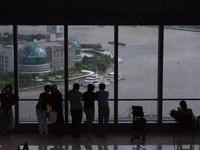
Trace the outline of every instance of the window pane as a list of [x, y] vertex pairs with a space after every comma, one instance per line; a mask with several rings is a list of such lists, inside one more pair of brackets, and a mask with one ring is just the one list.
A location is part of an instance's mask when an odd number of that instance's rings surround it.
[[[69, 63], [69, 88], [72, 88], [74, 83], [77, 82], [80, 84], [80, 91], [83, 92], [87, 91], [87, 85], [90, 83], [95, 85], [95, 89], [94, 92], [98, 90], [98, 85], [103, 82], [107, 85], [105, 90], [109, 91], [109, 99], [114, 99], [114, 84], [113, 80], [111, 81], [112, 76], [108, 80], [108, 73], [114, 72], [113, 62], [114, 50], [114, 45], [107, 42], [114, 41], [114, 26], [68, 26], [68, 45], [69, 57], [68, 55]], [[109, 107], [114, 107], [111, 103]], [[95, 119], [99, 116], [95, 115]], [[98, 108], [96, 104], [96, 107], [94, 108]], [[96, 109], [97, 113], [98, 109]]]
[[19, 79], [19, 99], [38, 99], [40, 93], [44, 91], [44, 84], [57, 84], [60, 90], [64, 91], [64, 63], [60, 61], [64, 59], [64, 55], [59, 55], [64, 52], [64, 26], [59, 26], [55, 25], [49, 26], [41, 25], [43, 26], [18, 26], [18, 57]]
[[[109, 118], [109, 122], [112, 123], [114, 122], [114, 101], [109, 101], [110, 114]], [[94, 122], [97, 123], [98, 123], [98, 103], [99, 102], [95, 101], [95, 111]], [[72, 120], [70, 109], [69, 110], [68, 114], [69, 122], [73, 121]], [[86, 116], [84, 112], [83, 113], [82, 121], [85, 122], [86, 120]]]
[[[179, 106], [180, 109], [180, 105], [179, 104], [181, 100], [166, 100], [164, 101], [163, 102], [163, 118], [164, 122], [173, 121], [175, 121], [174, 118], [173, 119], [170, 115], [171, 110], [174, 110], [172, 109], [177, 110]], [[192, 109], [194, 115], [197, 117], [200, 115], [199, 110], [200, 105], [198, 100], [186, 100], [187, 105], [187, 109], [188, 108]]]
[[1, 78], [0, 85], [0, 91], [2, 91], [2, 90], [7, 84], [11, 84], [14, 90], [14, 57], [13, 40], [13, 26], [9, 25], [1, 25], [0, 28], [0, 80]]
[[[73, 86], [74, 82], [79, 82], [81, 86], [81, 89], [84, 93], [87, 89], [86, 86], [90, 81], [97, 87], [100, 82], [105, 82], [107, 85], [106, 90], [110, 91], [110, 95], [109, 98], [112, 99], [114, 98], [114, 86], [113, 82], [108, 82], [107, 80], [103, 80], [103, 78], [107, 76], [107, 75], [110, 70], [114, 71], [112, 64], [113, 59], [112, 59], [114, 51], [114, 45], [107, 44], [109, 40], [113, 41], [114, 39], [114, 27], [112, 26], [69, 26], [68, 29], [68, 34], [69, 40], [68, 38], [69, 45], [75, 44], [75, 60], [69, 69], [69, 83], [70, 87]], [[82, 74], [75, 74], [74, 72], [79, 72], [81, 73], [81, 70], [87, 70], [92, 72], [82, 72]], [[89, 73], [96, 75], [95, 72], [99, 75], [98, 77], [92, 76], [89, 75]], [[80, 76], [83, 74], [87, 76], [82, 78], [78, 76]], [[86, 77], [93, 77], [95, 79], [87, 78], [87, 80], [86, 81]], [[73, 57], [72, 54], [69, 57]], [[95, 88], [95, 91], [99, 89]]]
[[[14, 92], [14, 57], [13, 40], [13, 26], [9, 25], [0, 25], [0, 93], [4, 87], [8, 84], [11, 84]], [[15, 118], [15, 106], [13, 106], [12, 108], [13, 110], [13, 114]]]
[[119, 107], [118, 112], [119, 122], [126, 123], [128, 122], [129, 123], [133, 121], [132, 108], [132, 106], [141, 106], [143, 107], [144, 117], [149, 122], [153, 121], [155, 124], [155, 122], [157, 119], [157, 102], [156, 100], [152, 101], [130, 101], [122, 100], [124, 101], [119, 101], [119, 105], [118, 105]]
[[119, 26], [119, 42], [118, 46], [119, 52], [119, 74], [125, 75], [125, 79], [119, 81], [119, 90], [118, 97], [121, 99], [153, 99], [157, 98], [157, 67], [158, 61], [157, 63], [158, 51], [158, 28], [155, 26]]
[[200, 27], [198, 26], [166, 26], [164, 30], [164, 65], [163, 88], [163, 97], [167, 99], [170, 98], [199, 98], [200, 96], [199, 78], [200, 72], [200, 65], [199, 52], [200, 42], [199, 44], [200, 36], [199, 31]]
[[[37, 122], [36, 109], [36, 107], [35, 107], [38, 102], [39, 101], [34, 100], [36, 101], [19, 101], [19, 122], [23, 123], [24, 122]], [[27, 107], [24, 107], [25, 106]]]

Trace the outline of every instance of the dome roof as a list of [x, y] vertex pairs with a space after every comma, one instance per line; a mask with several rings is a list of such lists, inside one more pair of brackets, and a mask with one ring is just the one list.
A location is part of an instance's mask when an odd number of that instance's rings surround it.
[[47, 55], [46, 50], [41, 44], [32, 42], [33, 43], [27, 43], [20, 48], [18, 52], [18, 56], [19, 64], [28, 65], [35, 65], [46, 64], [47, 62]]

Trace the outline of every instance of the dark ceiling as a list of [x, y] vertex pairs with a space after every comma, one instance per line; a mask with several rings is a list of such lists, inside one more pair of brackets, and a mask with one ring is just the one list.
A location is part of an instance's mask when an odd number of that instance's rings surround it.
[[160, 25], [165, 24], [169, 25], [176, 24], [188, 24], [192, 25], [196, 24], [200, 24], [200, 0], [5, 0], [4, 2], [0, 1], [0, 24], [30, 24], [32, 25], [43, 24], [96, 24], [100, 25], [103, 24], [111, 25], [118, 24], [116, 25], [141, 24], [145, 24]]

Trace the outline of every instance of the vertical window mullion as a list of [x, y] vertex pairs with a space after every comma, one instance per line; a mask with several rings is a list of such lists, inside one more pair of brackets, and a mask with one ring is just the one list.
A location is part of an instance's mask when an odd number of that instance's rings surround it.
[[64, 27], [64, 61], [65, 63], [64, 62], [65, 74], [65, 124], [68, 124], [68, 25], [65, 24]]
[[[18, 49], [17, 34], [17, 25], [13, 25], [13, 41], [14, 45], [13, 43], [14, 49], [14, 85], [15, 93], [18, 97], [19, 94], [17, 93], [19, 92], [18, 89]], [[15, 124], [17, 125], [19, 122], [19, 109], [18, 111], [19, 107], [19, 103], [18, 101], [15, 105]]]
[[114, 44], [115, 42], [114, 47], [114, 123], [117, 124], [118, 122], [118, 25], [115, 25], [114, 30], [114, 42], [115, 40]]
[[162, 124], [162, 113], [163, 109], [162, 111], [163, 105], [163, 51], [164, 47], [163, 49], [164, 33], [164, 26], [162, 25], [160, 25], [158, 31], [159, 29], [158, 34], [158, 83], [157, 90], [158, 106], [158, 116], [157, 120], [158, 118], [158, 123], [161, 124]]

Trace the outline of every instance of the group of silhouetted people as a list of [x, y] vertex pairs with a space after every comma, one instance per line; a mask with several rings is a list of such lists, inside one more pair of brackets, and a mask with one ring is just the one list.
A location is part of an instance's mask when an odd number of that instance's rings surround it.
[[53, 123], [55, 127], [55, 134], [62, 136], [63, 134], [63, 128], [64, 120], [62, 106], [62, 96], [61, 92], [60, 92], [55, 83], [55, 85], [51, 86], [49, 85], [45, 85], [44, 88], [45, 92], [42, 92], [39, 96], [39, 98], [38, 102], [36, 106], [36, 111], [38, 123], [38, 127], [39, 129], [40, 135], [48, 135], [47, 117], [48, 115], [49, 110], [57, 112], [57, 115], [55, 123], [54, 121]]
[[[95, 87], [91, 84], [88, 84], [87, 89], [88, 87], [88, 90], [82, 94], [79, 90], [79, 86], [80, 87], [78, 83], [73, 84], [73, 89], [69, 91], [68, 95], [70, 102], [71, 107], [72, 125], [72, 131], [73, 137], [78, 138], [80, 137], [80, 130], [82, 118], [83, 110], [86, 115], [86, 122], [88, 126], [88, 140], [92, 138], [92, 125], [94, 120], [95, 108], [95, 107], [94, 103], [96, 99], [98, 102], [99, 112], [98, 110], [99, 126], [98, 137], [105, 137], [108, 124], [110, 111], [108, 102], [109, 92], [105, 90], [106, 85], [102, 83], [99, 85], [99, 89], [100, 90], [95, 93], [93, 92]], [[85, 102], [83, 107], [81, 101]]]
[[[73, 137], [78, 138], [80, 137], [80, 133], [83, 111], [86, 115], [86, 121], [88, 129], [88, 140], [92, 138], [93, 123], [95, 114], [95, 101], [98, 100], [98, 118], [99, 124], [98, 133], [98, 137], [106, 137], [106, 133], [109, 119], [110, 110], [108, 101], [109, 93], [108, 91], [105, 91], [106, 85], [102, 83], [99, 86], [99, 90], [96, 92], [94, 92], [95, 87], [91, 83], [87, 87], [87, 91], [83, 93], [79, 92], [80, 85], [77, 83], [75, 83], [72, 89], [68, 91], [68, 98], [70, 102], [70, 108], [72, 119], [72, 133]], [[54, 111], [57, 113], [56, 121], [53, 123], [55, 127], [55, 133], [61, 137], [63, 136], [63, 127], [64, 121], [62, 103], [62, 95], [55, 84], [54, 86], [46, 85], [44, 87], [44, 91], [39, 95], [39, 99], [36, 107], [36, 111], [40, 135], [48, 135], [48, 131], [47, 120], [48, 112], [49, 110]], [[2, 133], [3, 138], [7, 138], [12, 139], [11, 131], [14, 127], [14, 123], [12, 106], [17, 102], [18, 98], [12, 91], [12, 86], [9, 84], [3, 89], [0, 95], [0, 129]], [[172, 117], [176, 119], [178, 113], [190, 114], [195, 121], [195, 117], [192, 110], [188, 108], [186, 103], [183, 99], [180, 103], [180, 108], [176, 111], [172, 110], [170, 114]]]
[[[70, 108], [72, 119], [72, 133], [73, 137], [78, 138], [80, 137], [80, 132], [83, 112], [83, 110], [86, 115], [86, 121], [88, 128], [88, 140], [92, 138], [92, 127], [94, 119], [95, 113], [95, 106], [94, 104], [96, 99], [98, 101], [99, 111], [99, 128], [98, 137], [105, 137], [108, 124], [110, 111], [108, 102], [109, 92], [105, 90], [106, 85], [102, 83], [102, 84], [99, 85], [99, 89], [100, 90], [95, 93], [94, 94], [94, 89], [95, 89], [94, 85], [90, 84], [87, 86], [88, 90], [82, 94], [79, 90], [80, 86], [78, 83], [75, 83], [70, 91], [68, 91], [68, 98], [70, 102]], [[61, 137], [63, 134], [63, 125], [64, 121], [62, 107], [62, 96], [58, 89], [57, 89], [56, 85], [51, 86], [49, 85], [45, 85], [44, 88], [45, 92], [44, 92], [40, 94], [38, 102], [36, 106], [36, 111], [38, 122], [38, 126], [40, 134], [43, 135], [43, 134], [48, 135], [47, 117], [48, 113], [48, 109], [55, 110], [57, 113], [57, 121], [53, 124], [55, 125], [56, 133], [60, 135]], [[84, 105], [83, 107], [83, 103], [84, 101]]]

